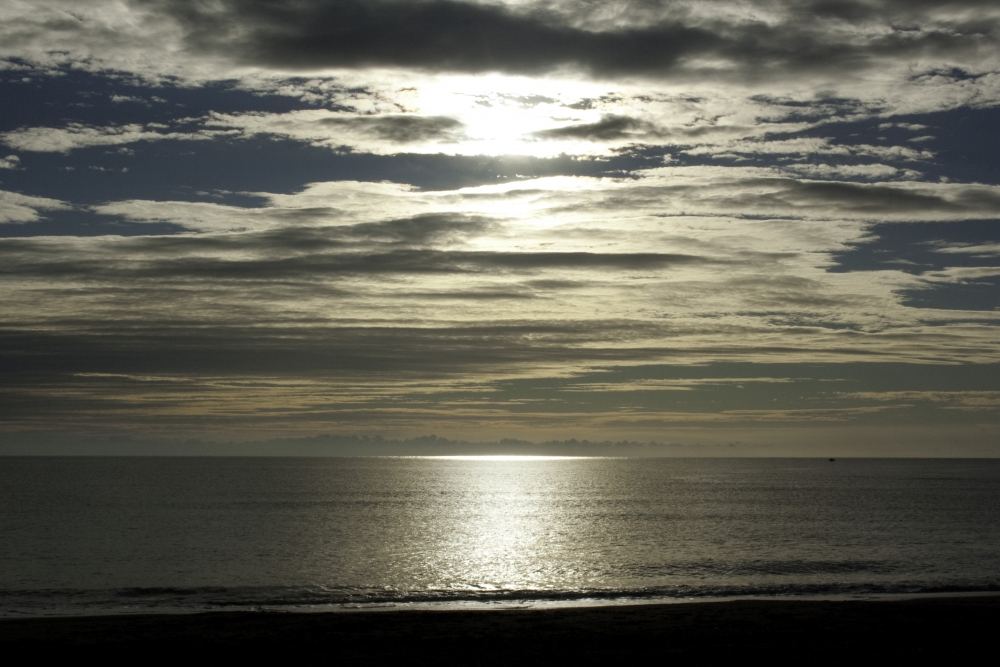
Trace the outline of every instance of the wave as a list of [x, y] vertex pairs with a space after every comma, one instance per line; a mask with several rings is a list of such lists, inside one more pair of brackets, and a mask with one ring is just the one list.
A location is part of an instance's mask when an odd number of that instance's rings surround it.
[[799, 559], [777, 560], [752, 560], [733, 562], [727, 562], [708, 559], [688, 562], [674, 562], [666, 564], [646, 564], [621, 566], [614, 574], [653, 578], [675, 577], [732, 576], [783, 576], [866, 573], [875, 574], [886, 574], [898, 572], [906, 568], [904, 564], [887, 560], [817, 560]]
[[795, 584], [672, 586], [559, 590], [516, 589], [406, 589], [309, 586], [305, 587], [218, 587], [138, 587], [104, 590], [47, 589], [0, 591], [0, 616], [85, 615], [197, 612], [219, 610], [300, 610], [320, 607], [360, 609], [399, 605], [432, 604], [565, 602], [630, 600], [655, 602], [686, 599], [709, 600], [715, 598], [857, 596], [915, 594], [1000, 592], [1000, 580], [972, 582], [918, 582]]

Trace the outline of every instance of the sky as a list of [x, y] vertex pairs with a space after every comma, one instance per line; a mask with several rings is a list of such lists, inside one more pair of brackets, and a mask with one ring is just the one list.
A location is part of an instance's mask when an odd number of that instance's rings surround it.
[[0, 0], [0, 452], [242, 452], [334, 451], [346, 441], [354, 452], [427, 451], [497, 451], [501, 440], [524, 452], [738, 455], [998, 456], [1000, 443], [1000, 5], [993, 0], [496, 0], [88, 0]]

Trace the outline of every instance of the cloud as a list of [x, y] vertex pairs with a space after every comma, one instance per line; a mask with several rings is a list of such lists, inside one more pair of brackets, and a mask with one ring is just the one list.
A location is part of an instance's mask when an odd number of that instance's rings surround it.
[[1000, 392], [996, 391], [893, 391], [889, 392], [856, 392], [839, 394], [846, 398], [854, 398], [886, 402], [927, 402], [947, 405], [949, 409], [968, 410], [986, 410], [993, 411], [1000, 408]]
[[927, 129], [927, 125], [913, 123], [897, 122], [886, 122], [878, 124], [878, 129], [888, 129], [897, 127], [916, 132]]
[[465, 138], [463, 123], [448, 116], [429, 116], [413, 114], [377, 114], [367, 115], [319, 110], [302, 110], [285, 113], [272, 114], [264, 113], [228, 114], [213, 113], [203, 121], [208, 131], [228, 131], [243, 137], [266, 135], [290, 138], [334, 149], [348, 148], [352, 150], [390, 155], [403, 149], [410, 152], [439, 152], [445, 149], [454, 150], [455, 144]]
[[[295, 195], [256, 193], [269, 201], [266, 206], [251, 208], [192, 202], [120, 201], [92, 207], [99, 214], [120, 216], [135, 222], [169, 222], [197, 231], [250, 231], [288, 225], [342, 225], [429, 215], [463, 215], [502, 220], [525, 239], [543, 236], [554, 225], [591, 225], [595, 214], [621, 216], [748, 216], [788, 220], [920, 221], [980, 219], [1000, 216], [1000, 186], [918, 182], [866, 183], [810, 180], [790, 177], [784, 169], [721, 167], [665, 167], [634, 172], [630, 178], [553, 177], [447, 191], [422, 191], [399, 184], [342, 181], [315, 183]], [[561, 247], [572, 245], [573, 239], [564, 235], [558, 239]], [[853, 174], [876, 173], [860, 166]]]
[[56, 152], [67, 153], [73, 150], [98, 146], [111, 146], [154, 141], [199, 141], [246, 138], [256, 135], [266, 135], [291, 138], [335, 149], [344, 148], [379, 153], [393, 153], [404, 145], [410, 150], [419, 149], [439, 151], [442, 145], [454, 144], [464, 138], [461, 122], [449, 117], [392, 114], [376, 115], [360, 115], [330, 112], [322, 110], [308, 110], [279, 114], [248, 113], [244, 114], [213, 114], [199, 119], [182, 119], [174, 127], [184, 127], [186, 131], [178, 131], [162, 123], [133, 124], [97, 127], [72, 122], [61, 128], [45, 127], [26, 127], [0, 134], [0, 142], [16, 149], [35, 152]]
[[974, 217], [1000, 215], [1000, 189], [969, 186], [949, 191], [934, 191], [928, 188], [902, 187], [832, 182], [784, 181], [762, 179], [758, 181], [748, 181], [741, 185], [761, 187], [765, 191], [760, 194], [740, 194], [731, 198], [736, 202], [745, 202], [754, 208], [766, 207], [772, 202], [786, 205], [791, 209], [811, 209], [829, 207], [841, 214], [862, 214], [921, 217], [939, 215], [949, 217], [970, 214]]
[[629, 380], [623, 380], [602, 383], [588, 382], [573, 383], [564, 387], [563, 391], [588, 393], [596, 391], [605, 392], [662, 391], [692, 391], [699, 388], [730, 385], [743, 389], [743, 384], [766, 383], [791, 383], [795, 381], [791, 378], [754, 377], [750, 378], [712, 378], [647, 379]]
[[889, 59], [975, 59], [985, 52], [996, 55], [987, 36], [998, 20], [988, 6], [978, 3], [959, 3], [971, 16], [885, 2], [856, 12], [828, 11], [833, 6], [795, 3], [713, 3], [713, 11], [686, 3], [625, 3], [613, 18], [581, 3], [539, 3], [495, 4], [448, 1], [404, 2], [346, 0], [339, 3], [231, 1], [210, 4], [169, 0], [147, 3], [184, 27], [186, 45], [198, 53], [225, 54], [247, 63], [286, 69], [316, 70], [330, 68], [399, 67], [454, 72], [539, 74], [570, 66], [598, 76], [695, 74], [726, 77], [760, 77], [760, 73], [807, 74], [865, 70]]
[[[979, 355], [986, 347], [925, 347], [921, 322], [956, 316], [904, 306], [901, 294], [954, 280], [898, 270], [830, 273], [834, 255], [866, 240], [871, 221], [982, 219], [1000, 210], [996, 187], [917, 183], [869, 184], [796, 180], [762, 168], [667, 167], [626, 179], [555, 178], [430, 193], [386, 183], [319, 182], [296, 194], [265, 194], [265, 206], [249, 208], [192, 202], [123, 201], [94, 207], [94, 212], [137, 222], [168, 222], [196, 232], [171, 236], [81, 239], [9, 239], [0, 243], [4, 274], [52, 291], [67, 276], [92, 287], [87, 294], [76, 291], [72, 303], [53, 297], [43, 313], [24, 291], [24, 316], [97, 318], [124, 303], [123, 284], [135, 292], [137, 315], [178, 319], [226, 317], [281, 321], [289, 311], [308, 319], [336, 317], [364, 323], [398, 311], [422, 326], [448, 321], [490, 321], [497, 315], [487, 302], [508, 298], [524, 301], [515, 318], [530, 323], [574, 320], [588, 312], [586, 329], [611, 347], [634, 346], [652, 359], [663, 353], [661, 340], [671, 340], [681, 349], [718, 345], [736, 334], [750, 350], [787, 337], [781, 355], [800, 344], [812, 354], [846, 345], [852, 354], [927, 355]], [[604, 339], [601, 321], [629, 322], [620, 339]], [[192, 310], [184, 294], [210, 294]], [[960, 336], [987, 335], [974, 326]], [[977, 321], [994, 315], [978, 311]]]
[[[685, 156], [793, 163], [828, 155], [841, 160], [875, 159], [895, 163], [933, 160], [934, 152], [912, 146], [851, 143], [851, 137], [802, 137], [774, 140], [775, 132], [785, 136], [830, 123], [823, 115], [806, 122], [794, 114], [804, 108], [773, 100], [708, 97], [700, 100], [678, 95], [616, 95], [590, 100], [586, 108], [572, 108], [577, 98], [572, 86], [555, 97], [533, 96], [531, 105], [500, 91], [525, 85], [520, 81], [502, 80], [427, 84], [426, 88], [348, 94], [339, 88], [327, 102], [338, 109], [310, 108], [279, 112], [222, 112], [207, 110], [199, 117], [177, 118], [166, 124], [160, 110], [147, 116], [158, 119], [149, 122], [102, 126], [71, 122], [62, 127], [23, 127], [0, 135], [0, 141], [20, 150], [66, 153], [75, 149], [169, 140], [181, 141], [234, 140], [254, 138], [289, 139], [333, 151], [393, 155], [403, 152], [425, 154], [619, 157], [631, 150], [678, 146]], [[822, 114], [838, 112], [819, 101], [810, 106]], [[858, 114], [876, 114], [876, 109], [857, 108]]]
[[866, 183], [819, 181], [792, 178], [776, 169], [673, 167], [643, 170], [639, 179], [616, 181], [610, 178], [595, 182], [586, 190], [573, 192], [581, 209], [588, 207], [592, 210], [641, 210], [649, 214], [670, 215], [740, 215], [782, 218], [877, 220], [954, 220], [997, 217], [1000, 213], [1000, 188], [993, 186], [954, 184], [934, 184], [922, 182]]
[[136, 103], [144, 105], [149, 105], [148, 101], [142, 98], [136, 96], [132, 96], [120, 95], [116, 94], [111, 96], [111, 101], [116, 104], [123, 103]]
[[450, 117], [428, 117], [400, 115], [380, 115], [376, 116], [332, 117], [319, 120], [319, 124], [326, 127], [360, 132], [394, 144], [405, 144], [432, 141], [454, 141], [463, 124]]
[[628, 30], [616, 33], [589, 32], [564, 24], [556, 14], [540, 11], [512, 11], [504, 6], [443, 1], [410, 3], [394, 2], [357, 2], [351, 0], [339, 3], [220, 3], [212, 7], [180, 2], [160, 3], [161, 10], [185, 27], [187, 45], [197, 51], [216, 53], [222, 48], [245, 62], [285, 68], [318, 69], [341, 67], [403, 66], [442, 71], [477, 72], [500, 71], [527, 74], [541, 73], [560, 66], [581, 64], [591, 69], [613, 72], [628, 71], [641, 62], [640, 68], [659, 69], [672, 66], [685, 53], [705, 51], [722, 42], [715, 34], [701, 28], [672, 24], [653, 30]]
[[96, 146], [111, 146], [150, 141], [175, 140], [193, 140], [202, 141], [235, 134], [233, 131], [207, 130], [197, 130], [193, 132], [160, 132], [158, 127], [145, 126], [138, 124], [131, 124], [119, 126], [93, 127], [77, 123], [71, 123], [62, 128], [38, 127], [23, 128], [0, 134], [0, 141], [6, 145], [19, 150], [35, 152], [56, 152], [67, 153], [72, 150]]
[[967, 267], [957, 266], [922, 273], [920, 277], [930, 283], [954, 283], [971, 282], [987, 278], [994, 278], [1000, 276], [1000, 267], [991, 267], [987, 266], [973, 267]]
[[163, 202], [143, 200], [128, 200], [93, 206], [92, 210], [102, 215], [121, 217], [133, 222], [150, 223], [171, 222], [191, 231], [210, 232], [241, 232], [265, 229], [296, 220], [301, 224], [308, 222], [320, 223], [340, 218], [337, 209], [330, 207], [317, 207], [281, 210], [259, 209], [228, 206], [213, 203], [173, 201]]
[[41, 197], [28, 196], [17, 193], [0, 190], [0, 224], [9, 223], [25, 223], [37, 221], [41, 217], [38, 210], [65, 210], [71, 208], [67, 203], [57, 200]]
[[[995, 403], [993, 395], [942, 398], [903, 393], [875, 397], [884, 367], [848, 386], [863, 392], [808, 391], [793, 370], [667, 378], [638, 374], [668, 363], [694, 369], [725, 362], [835, 363], [892, 360], [920, 371], [996, 363], [999, 314], [971, 298], [942, 306], [948, 294], [992, 289], [998, 277], [996, 240], [971, 222], [1000, 218], [1000, 187], [986, 183], [932, 182], [956, 152], [944, 148], [952, 116], [920, 117], [928, 111], [995, 106], [1000, 100], [1000, 11], [993, 2], [771, 0], [699, 2], [534, 0], [493, 2], [349, 0], [63, 2], [0, 4], [0, 58], [9, 90], [87, 94], [89, 107], [53, 104], [60, 114], [18, 118], [0, 138], [12, 150], [64, 154], [35, 157], [25, 172], [16, 154], [0, 160], [6, 178], [31, 194], [0, 192], [0, 221], [11, 223], [0, 240], [2, 397], [20, 429], [123, 423], [142, 428], [314, 427], [415, 429], [429, 423], [603, 429], [892, 420]], [[107, 164], [63, 157], [74, 150], [168, 141], [201, 143], [133, 151], [128, 179], [102, 175], [103, 187], [137, 187], [132, 175], [148, 170], [139, 190], [86, 192], [86, 209], [53, 197], [76, 191]], [[237, 163], [226, 183], [183, 185], [172, 158], [190, 151], [207, 173], [246, 148], [262, 156], [251, 187]], [[489, 185], [428, 191], [402, 183], [324, 180], [398, 178], [441, 164], [478, 165], [464, 182]], [[888, 221], [921, 252], [850, 264], [845, 254], [892, 250], [878, 239]], [[571, 176], [536, 178], [520, 156], [549, 157]], [[30, 236], [53, 231], [143, 233], [148, 236]], [[284, 175], [292, 145], [325, 164], [305, 159]], [[32, 226], [49, 212], [75, 209], [75, 215]], [[32, 178], [37, 164], [67, 180]], [[994, 389], [994, 372], [979, 389]]]
[[[727, 424], [853, 421], [878, 413], [867, 406], [830, 404], [768, 408], [709, 406], [701, 399], [684, 406], [648, 408], [628, 397], [651, 392], [689, 395], [765, 379], [729, 373], [698, 381], [590, 381], [587, 392], [538, 393], [539, 379], [573, 378], [587, 368], [672, 363], [688, 366], [722, 360], [801, 362], [876, 360], [972, 362], [996, 361], [996, 313], [961, 313], [962, 324], [949, 326], [945, 315], [901, 306], [898, 290], [924, 284], [921, 277], [888, 272], [826, 273], [827, 253], [864, 234], [864, 226], [830, 222], [704, 218], [593, 217], [533, 232], [506, 219], [440, 213], [332, 226], [278, 226], [260, 231], [141, 237], [63, 237], [0, 239], [0, 269], [4, 276], [0, 349], [6, 350], [3, 398], [22, 428], [88, 429], [115, 422], [136, 428], [235, 429], [422, 429], [428, 424], [520, 424], [525, 428], [607, 428], [706, 423]], [[517, 377], [529, 382], [524, 390], [477, 402], [475, 397]], [[540, 250], [560, 238], [560, 248], [589, 247], [591, 251]], [[766, 377], [773, 386], [793, 385], [775, 373]]]
[[978, 257], [1000, 257], [1000, 243], [962, 244], [953, 244], [937, 243], [934, 248], [936, 252], [951, 254], [966, 254]]
[[575, 139], [608, 141], [629, 138], [636, 138], [655, 133], [651, 125], [629, 117], [613, 115], [606, 115], [598, 122], [586, 124], [579, 124], [535, 132], [534, 136], [545, 139]]
[[[831, 11], [832, 4], [793, 0], [717, 1], [713, 3], [625, 1], [611, 7], [572, 1], [484, 2], [437, 0], [410, 2], [347, 0], [343, 2], [235, 0], [207, 3], [184, 0], [140, 0], [126, 4], [108, 0], [93, 0], [84, 8], [69, 0], [45, 0], [35, 3], [8, 3], [0, 9], [0, 66], [43, 77], [78, 69], [138, 78], [149, 83], [195, 85], [210, 81], [236, 81], [241, 88], [292, 95], [314, 104], [359, 98], [359, 113], [412, 110], [409, 89], [461, 90], [473, 76], [493, 72], [509, 79], [511, 98], [561, 98], [561, 92], [583, 85], [582, 73], [602, 83], [570, 103], [616, 95], [656, 98], [650, 91], [712, 106], [729, 100], [735, 108], [766, 97], [799, 105], [784, 108], [785, 115], [817, 118], [845, 111], [836, 105], [853, 105], [856, 113], [883, 117], [976, 105], [993, 105], [1000, 97], [1000, 78], [995, 67], [1000, 49], [990, 35], [1000, 19], [993, 5], [969, 0], [940, 6], [889, 1], [835, 4], [859, 9]], [[659, 119], [633, 115], [631, 109], [607, 105], [600, 114], [647, 119], [670, 137], [684, 136], [685, 128], [664, 128]], [[526, 75], [544, 74], [550, 84], [540, 92], [520, 90]], [[897, 123], [898, 127], [915, 131], [918, 123]], [[557, 127], [529, 127], [528, 134]], [[597, 117], [584, 119], [583, 126], [601, 122]], [[293, 75], [312, 72], [307, 81]]]
[[[9, 262], [0, 272], [9, 276], [78, 277], [110, 281], [157, 278], [172, 279], [204, 279], [261, 281], [294, 279], [315, 282], [334, 276], [356, 276], [450, 274], [534, 273], [553, 269], [630, 271], [661, 270], [701, 264], [720, 264], [718, 260], [683, 254], [649, 253], [523, 252], [449, 251], [416, 248], [373, 251], [346, 248], [344, 243], [331, 239], [293, 229], [278, 233], [269, 233], [255, 239], [258, 257], [194, 254], [185, 256], [153, 257], [163, 245], [175, 249], [185, 246], [182, 240], [150, 241], [130, 246], [136, 253], [123, 263], [106, 259], [88, 261], [84, 256], [68, 261], [38, 257], [41, 247], [22, 244], [0, 250]], [[205, 245], [196, 241], [188, 244], [192, 250]], [[316, 241], [308, 246], [300, 245], [305, 237]], [[246, 246], [251, 239], [243, 239]]]
[[[592, 142], [603, 142], [613, 145], [624, 145], [632, 143], [641, 143], [647, 145], [680, 145], [710, 142], [714, 145], [731, 146], [733, 137], [744, 138], [776, 129], [772, 127], [766, 129], [751, 123], [743, 124], [719, 124], [717, 119], [706, 119], [695, 115], [692, 122], [684, 123], [664, 105], [649, 104], [649, 100], [633, 101], [616, 100], [619, 107], [638, 106], [649, 114], [654, 113], [660, 116], [659, 123], [612, 113], [604, 113], [596, 122], [567, 125], [533, 132], [532, 137], [548, 140], [580, 140]], [[802, 129], [802, 124], [788, 123], [783, 126], [786, 130]]]
[[850, 178], [861, 178], [876, 181], [899, 178], [904, 179], [919, 179], [923, 174], [913, 170], [899, 168], [883, 164], [848, 164], [844, 165], [814, 164], [789, 164], [781, 167], [785, 170], [809, 178], [837, 179]]
[[368, 183], [352, 181], [336, 181], [312, 185], [302, 192], [294, 195], [276, 195], [269, 193], [256, 193], [268, 198], [272, 205], [258, 208], [249, 208], [202, 202], [127, 200], [108, 203], [91, 207], [98, 214], [120, 217], [133, 222], [146, 223], [170, 222], [189, 230], [202, 232], [253, 231], [291, 225], [298, 226], [348, 224], [376, 220], [397, 219], [437, 212], [462, 212], [435, 207], [434, 203], [439, 197], [420, 193], [410, 186], [391, 183]]
[[714, 145], [703, 146], [687, 149], [683, 152], [690, 155], [711, 155], [721, 153], [728, 153], [742, 155], [794, 155], [807, 156], [822, 155], [863, 156], [910, 161], [928, 160], [934, 157], [934, 152], [923, 150], [923, 151], [901, 146], [877, 146], [865, 144], [835, 144], [831, 138], [814, 138], [810, 137], [784, 140], [764, 140], [752, 141], [740, 140]]

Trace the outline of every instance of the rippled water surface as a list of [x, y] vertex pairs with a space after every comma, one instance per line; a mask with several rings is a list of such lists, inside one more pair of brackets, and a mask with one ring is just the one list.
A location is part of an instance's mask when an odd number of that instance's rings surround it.
[[996, 590], [1000, 584], [1000, 462], [991, 460], [635, 459], [477, 460], [402, 458], [306, 459], [0, 458], [0, 613], [66, 613], [441, 600], [558, 599], [629, 596], [652, 597]]

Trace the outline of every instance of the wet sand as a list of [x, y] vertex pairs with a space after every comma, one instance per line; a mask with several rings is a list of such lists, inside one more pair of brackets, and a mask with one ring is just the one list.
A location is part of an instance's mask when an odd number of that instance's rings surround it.
[[791, 601], [755, 600], [665, 605], [659, 604], [549, 609], [346, 612], [328, 613], [215, 612], [202, 614], [13, 619], [0, 620], [0, 645], [8, 656], [12, 650], [37, 655], [134, 659], [270, 659], [309, 658], [327, 661], [356, 660], [417, 662], [431, 660], [443, 664], [530, 664], [575, 662], [589, 665], [621, 660], [660, 660], [674, 658], [745, 660], [757, 658], [806, 661], [810, 664], [881, 659], [966, 659], [993, 652], [1000, 613], [1000, 595], [863, 601]]

